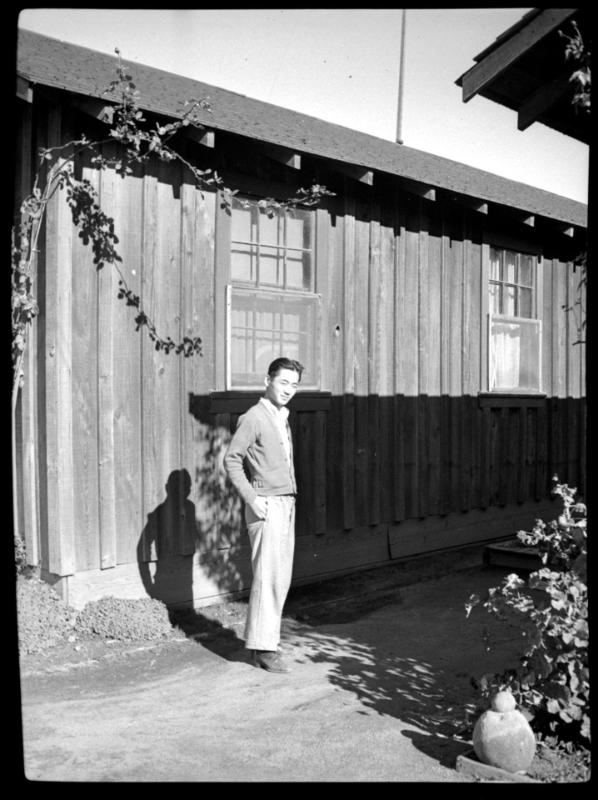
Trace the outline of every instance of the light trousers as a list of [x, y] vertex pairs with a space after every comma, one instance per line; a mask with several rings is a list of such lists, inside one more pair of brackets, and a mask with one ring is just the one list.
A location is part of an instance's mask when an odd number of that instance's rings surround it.
[[245, 518], [251, 546], [252, 580], [244, 638], [246, 649], [276, 651], [279, 643], [283, 606], [287, 596], [291, 581], [294, 549], [295, 505], [295, 496], [267, 496], [267, 512], [265, 520], [260, 520], [249, 506], [245, 506]]

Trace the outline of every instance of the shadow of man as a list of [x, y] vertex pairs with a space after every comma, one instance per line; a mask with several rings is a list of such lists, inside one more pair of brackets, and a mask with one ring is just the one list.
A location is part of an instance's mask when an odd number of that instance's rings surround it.
[[[140, 576], [148, 596], [169, 605], [169, 613], [172, 623], [173, 617], [172, 604], [193, 605], [193, 556], [198, 543], [198, 533], [195, 515], [195, 505], [189, 498], [192, 484], [190, 475], [186, 469], [171, 471], [165, 485], [166, 499], [148, 514], [147, 522], [139, 538], [137, 549], [137, 559]], [[153, 571], [149, 564], [154, 564]]]
[[166, 499], [149, 514], [137, 545], [137, 558], [139, 573], [148, 596], [158, 600], [167, 606], [171, 624], [181, 629], [186, 636], [228, 660], [240, 660], [238, 651], [242, 643], [232, 630], [224, 627], [221, 623], [198, 612], [194, 607], [193, 577], [195, 552], [199, 549], [203, 531], [196, 517], [196, 506], [189, 498], [192, 487], [192, 480], [186, 468], [171, 472], [165, 485]]

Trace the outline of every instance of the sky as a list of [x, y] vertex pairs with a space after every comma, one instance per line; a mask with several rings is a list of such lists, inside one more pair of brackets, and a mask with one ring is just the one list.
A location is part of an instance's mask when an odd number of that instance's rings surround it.
[[[128, 62], [146, 64], [389, 140], [396, 141], [401, 50], [402, 9], [98, 9], [49, 8], [21, 10], [19, 27], [111, 54], [117, 46]], [[401, 137], [405, 145], [478, 168], [585, 203], [588, 191], [589, 147], [536, 122], [524, 132], [517, 129], [517, 113], [478, 96], [464, 104], [455, 80], [475, 63], [473, 58], [531, 9], [525, 8], [408, 9], [406, 14]]]

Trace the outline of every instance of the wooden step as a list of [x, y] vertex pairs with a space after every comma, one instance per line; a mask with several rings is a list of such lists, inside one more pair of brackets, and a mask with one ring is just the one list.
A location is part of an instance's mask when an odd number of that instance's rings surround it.
[[541, 558], [537, 548], [523, 545], [518, 539], [514, 538], [504, 541], [488, 545], [484, 548], [483, 561], [486, 566], [496, 566], [533, 571], [540, 569], [542, 566]]

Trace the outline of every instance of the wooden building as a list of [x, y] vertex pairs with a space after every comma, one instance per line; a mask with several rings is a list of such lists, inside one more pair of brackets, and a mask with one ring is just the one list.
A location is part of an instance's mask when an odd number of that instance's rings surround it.
[[[202, 168], [212, 167], [252, 205], [225, 213], [217, 193], [200, 193], [180, 165], [153, 163], [125, 178], [80, 163], [81, 174], [97, 186], [103, 209], [113, 217], [126, 277], [164, 337], [202, 336], [204, 354], [188, 358], [155, 350], [143, 329], [136, 333], [132, 310], [116, 298], [118, 274], [107, 268], [96, 272], [90, 250], [77, 234], [62, 192], [52, 198], [39, 251], [36, 290], [41, 312], [34, 325], [18, 411], [18, 477], [20, 517], [29, 559], [74, 607], [104, 595], [127, 597], [155, 596], [169, 603], [204, 604], [246, 592], [251, 576], [239, 504], [221, 469], [223, 450], [239, 415], [256, 401], [266, 364], [282, 352], [307, 364], [302, 389], [291, 404], [299, 493], [294, 581], [305, 582], [414, 555], [504, 538], [556, 513], [550, 495], [552, 474], [585, 491], [585, 356], [574, 314], [564, 310], [577, 296], [580, 281], [572, 260], [585, 240], [586, 208], [583, 204], [410, 148], [145, 66], [129, 65], [149, 119], [177, 119], [183, 100], [209, 96], [212, 107], [202, 131], [193, 130], [178, 143], [188, 160]], [[116, 58], [21, 30], [19, 39], [17, 88], [19, 113], [17, 205], [30, 186], [37, 148], [105, 132], [106, 86], [115, 78]], [[255, 205], [265, 195], [283, 199], [316, 181], [336, 193], [316, 208], [268, 219]]]

